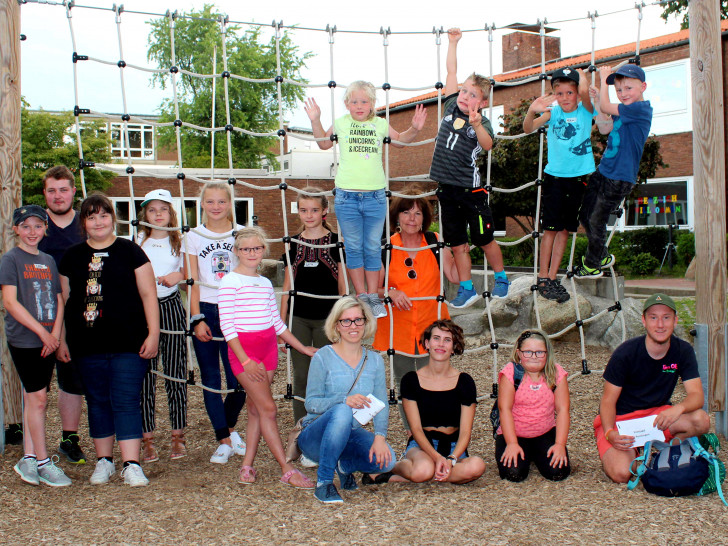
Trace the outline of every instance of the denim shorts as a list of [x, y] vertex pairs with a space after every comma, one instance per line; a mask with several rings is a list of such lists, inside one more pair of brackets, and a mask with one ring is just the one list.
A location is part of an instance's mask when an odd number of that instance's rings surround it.
[[384, 189], [372, 191], [350, 191], [337, 188], [335, 196], [335, 212], [344, 241], [346, 253], [346, 263], [348, 268], [353, 269], [363, 268], [367, 271], [378, 271], [382, 268], [381, 247], [381, 241], [388, 207], [386, 194]]

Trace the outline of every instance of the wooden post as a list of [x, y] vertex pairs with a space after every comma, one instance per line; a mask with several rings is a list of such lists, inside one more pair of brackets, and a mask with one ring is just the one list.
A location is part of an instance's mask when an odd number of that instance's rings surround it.
[[[13, 210], [21, 205], [21, 142], [20, 31], [20, 6], [17, 0], [0, 0], [0, 256], [14, 246], [14, 237], [11, 229]], [[0, 361], [2, 365], [2, 377], [0, 385], [6, 423], [22, 423], [21, 390], [19, 380], [8, 351], [5, 337], [4, 320], [4, 312], [0, 316]], [[4, 442], [4, 426], [0, 431], [3, 437], [0, 441], [0, 448]], [[4, 424], [0, 417], [0, 425]]]
[[695, 204], [696, 290], [697, 322], [707, 337], [708, 377], [708, 407], [710, 411], [726, 412], [726, 228], [725, 156], [722, 79], [723, 75], [719, 0], [690, 0], [689, 5], [690, 47], [692, 90], [693, 132], [693, 164]]

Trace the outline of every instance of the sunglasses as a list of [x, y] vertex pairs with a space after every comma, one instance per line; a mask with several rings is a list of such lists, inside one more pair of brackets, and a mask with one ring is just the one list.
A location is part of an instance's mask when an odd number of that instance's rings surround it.
[[413, 268], [414, 262], [412, 258], [411, 257], [407, 257], [404, 261], [404, 265], [409, 268], [410, 268], [408, 272], [407, 273], [408, 278], [413, 279], [417, 279], [417, 274], [415, 270]]

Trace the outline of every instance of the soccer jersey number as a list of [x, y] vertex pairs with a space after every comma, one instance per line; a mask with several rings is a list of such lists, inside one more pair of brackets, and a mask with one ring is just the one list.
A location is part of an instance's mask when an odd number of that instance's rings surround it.
[[[446, 144], [446, 148], [453, 150], [454, 150], [455, 145], [459, 137], [459, 134], [451, 132], [450, 131]], [[453, 138], [454, 135], [454, 140]], [[452, 139], [452, 144], [451, 142]]]

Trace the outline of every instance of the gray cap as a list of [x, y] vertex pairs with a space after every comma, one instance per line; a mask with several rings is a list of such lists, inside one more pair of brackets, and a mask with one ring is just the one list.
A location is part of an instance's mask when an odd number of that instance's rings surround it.
[[25, 205], [27, 206], [20, 207], [14, 210], [13, 215], [13, 224], [15, 227], [27, 219], [34, 216], [47, 223], [48, 217], [46, 210], [38, 205]]

